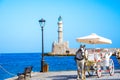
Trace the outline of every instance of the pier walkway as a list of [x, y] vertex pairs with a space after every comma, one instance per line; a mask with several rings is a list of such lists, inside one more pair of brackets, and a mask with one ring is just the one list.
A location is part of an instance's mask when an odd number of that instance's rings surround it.
[[[33, 72], [32, 74], [32, 78], [29, 79], [32, 80], [76, 80], [77, 76], [77, 72], [75, 71], [60, 71], [56, 72], [45, 72], [47, 73]], [[109, 73], [105, 72], [102, 73], [102, 77], [100, 78], [99, 78], [95, 75], [91, 76], [87, 76], [86, 79], [87, 80], [120, 80], [120, 70], [115, 70], [115, 74], [112, 76], [109, 75]], [[14, 78], [5, 79], [8, 80], [16, 80], [17, 77], [12, 77]]]

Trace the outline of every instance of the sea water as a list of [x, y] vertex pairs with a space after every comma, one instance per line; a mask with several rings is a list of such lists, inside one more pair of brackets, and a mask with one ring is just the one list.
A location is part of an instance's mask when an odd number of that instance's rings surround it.
[[[0, 80], [3, 80], [7, 78], [12, 77], [16, 75], [18, 74], [16, 73], [20, 73], [23, 72], [25, 67], [29, 66], [33, 66], [33, 72], [39, 72], [41, 68], [41, 54], [39, 53], [12, 53], [14, 54], [10, 53], [8, 54], [0, 54]], [[49, 71], [64, 71], [77, 70], [76, 63], [74, 59], [74, 56], [45, 56], [44, 58], [45, 62], [49, 65]], [[118, 64], [118, 62], [115, 56], [110, 57], [113, 59], [115, 65], [115, 69], [120, 69], [120, 64]]]

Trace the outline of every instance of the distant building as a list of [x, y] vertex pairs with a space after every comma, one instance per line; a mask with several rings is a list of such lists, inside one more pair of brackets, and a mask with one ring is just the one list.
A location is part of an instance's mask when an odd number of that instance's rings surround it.
[[69, 45], [68, 41], [64, 42], [66, 41], [63, 41], [63, 23], [62, 18], [63, 17], [59, 16], [58, 21], [58, 41], [53, 42], [52, 47], [52, 53], [57, 54], [63, 54], [70, 53], [69, 46]]

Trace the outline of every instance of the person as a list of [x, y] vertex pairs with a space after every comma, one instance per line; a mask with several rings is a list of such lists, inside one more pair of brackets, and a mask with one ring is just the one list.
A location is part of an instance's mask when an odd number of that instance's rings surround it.
[[94, 60], [98, 62], [102, 61], [101, 60], [101, 56], [100, 49], [96, 49], [96, 51], [94, 55]]
[[120, 49], [116, 50], [116, 55], [117, 59], [120, 59], [120, 50], [118, 50]]
[[106, 49], [105, 48], [106, 53], [105, 51], [104, 62], [105, 66], [109, 66], [109, 60], [112, 54], [113, 53], [108, 51], [110, 50]]

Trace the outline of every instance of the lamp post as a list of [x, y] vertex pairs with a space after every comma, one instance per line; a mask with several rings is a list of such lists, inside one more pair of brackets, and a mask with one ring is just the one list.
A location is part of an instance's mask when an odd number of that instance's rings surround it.
[[39, 72], [43, 72], [44, 59], [44, 38], [43, 29], [45, 25], [45, 21], [42, 17], [39, 21], [40, 27], [41, 25], [42, 37], [42, 53], [41, 66], [41, 71]]

